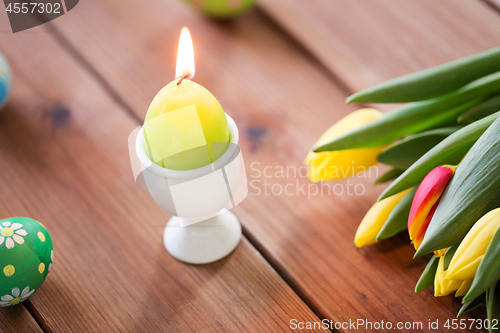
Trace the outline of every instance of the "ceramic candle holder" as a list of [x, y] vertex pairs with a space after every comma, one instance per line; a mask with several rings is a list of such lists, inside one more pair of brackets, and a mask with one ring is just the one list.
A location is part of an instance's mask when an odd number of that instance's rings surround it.
[[231, 136], [230, 143], [225, 153], [213, 163], [197, 169], [183, 171], [166, 169], [153, 163], [146, 153], [144, 142], [144, 126], [138, 131], [135, 143], [135, 150], [142, 169], [142, 178], [152, 197], [161, 208], [173, 216], [169, 221], [164, 231], [164, 241], [166, 249], [172, 256], [181, 261], [193, 264], [204, 264], [219, 260], [231, 253], [237, 246], [241, 238], [242, 230], [238, 218], [229, 210], [242, 201], [248, 192], [245, 172], [240, 150], [238, 145], [239, 135], [238, 129], [234, 121], [226, 114]]

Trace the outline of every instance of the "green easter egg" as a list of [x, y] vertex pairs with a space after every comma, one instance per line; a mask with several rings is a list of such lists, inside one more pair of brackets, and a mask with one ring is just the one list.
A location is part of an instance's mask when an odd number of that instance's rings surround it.
[[0, 307], [5, 307], [17, 304], [27, 299], [36, 291], [40, 288], [51, 268], [53, 260], [53, 246], [51, 238], [46, 228], [40, 223], [32, 219], [23, 217], [15, 217], [6, 219], [0, 221]]
[[189, 3], [202, 13], [210, 17], [219, 18], [227, 18], [234, 17], [243, 13], [247, 11], [254, 6], [256, 0], [183, 0], [188, 3]]

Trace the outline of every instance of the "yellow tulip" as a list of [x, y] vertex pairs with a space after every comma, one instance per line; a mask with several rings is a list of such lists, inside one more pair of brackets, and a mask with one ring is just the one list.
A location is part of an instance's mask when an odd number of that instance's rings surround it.
[[476, 273], [478, 267], [495, 233], [500, 226], [500, 208], [491, 211], [478, 220], [469, 231], [459, 246], [450, 263], [448, 270], [448, 278], [462, 280], [473, 279]]
[[[361, 172], [366, 172], [369, 168], [377, 163], [377, 156], [387, 145], [373, 148], [364, 148], [315, 153], [311, 150], [303, 162], [309, 166], [308, 177], [313, 182], [317, 182], [321, 180], [333, 180], [351, 177]], [[377, 110], [369, 108], [365, 108], [353, 112], [343, 118], [327, 130], [316, 143], [314, 147], [322, 145], [329, 142], [334, 139], [376, 120], [382, 117], [383, 113]]]
[[434, 296], [436, 297], [445, 296], [460, 288], [463, 285], [464, 281], [452, 279], [447, 279], [447, 271], [444, 270], [444, 256], [440, 256], [438, 266], [436, 273], [434, 283]]
[[357, 247], [362, 247], [376, 243], [376, 238], [390, 214], [395, 207], [406, 195], [411, 189], [407, 189], [390, 197], [384, 199], [374, 204], [367, 213], [361, 222], [356, 233], [354, 242]]
[[474, 279], [469, 279], [464, 281], [460, 287], [457, 291], [455, 295], [455, 297], [460, 297], [465, 296], [472, 284], [473, 280]]
[[464, 280], [450, 279], [448, 274], [449, 270], [444, 270], [444, 256], [440, 256], [438, 266], [436, 273], [434, 283], [434, 296], [436, 297], [445, 296], [455, 291], [456, 291], [455, 297], [460, 297], [465, 295], [471, 286], [473, 279]]

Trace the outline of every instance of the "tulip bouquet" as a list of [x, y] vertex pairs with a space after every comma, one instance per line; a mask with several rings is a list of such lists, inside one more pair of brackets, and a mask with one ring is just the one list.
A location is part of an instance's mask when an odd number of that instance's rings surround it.
[[388, 165], [392, 169], [377, 180], [376, 184], [392, 181], [361, 222], [355, 236], [355, 246], [362, 247], [391, 237], [406, 229], [416, 251], [415, 257], [433, 253], [416, 286], [416, 293], [433, 285], [436, 298], [452, 293], [463, 298], [459, 316], [481, 305], [486, 306], [491, 330], [500, 326], [500, 224], [500, 47], [388, 81], [351, 95], [346, 102], [373, 103], [407, 103], [385, 114], [373, 109], [363, 109], [353, 112], [326, 131], [304, 161], [309, 165], [308, 175], [311, 181], [333, 180], [353, 176], [378, 162]]

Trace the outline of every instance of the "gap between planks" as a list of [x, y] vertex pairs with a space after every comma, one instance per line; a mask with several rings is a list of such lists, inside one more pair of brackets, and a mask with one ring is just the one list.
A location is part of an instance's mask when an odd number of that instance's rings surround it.
[[81, 64], [101, 85], [105, 92], [130, 116], [140, 124], [142, 123], [142, 120], [134, 113], [133, 109], [121, 96], [112, 86], [98, 71], [75, 47], [59, 30], [53, 23], [49, 22], [47, 24], [49, 30], [55, 38], [58, 43], [62, 46], [62, 48], [67, 50], [69, 54], [75, 58], [76, 62]]
[[[304, 303], [319, 319], [321, 322], [325, 319], [330, 320], [326, 314], [317, 307], [311, 302], [309, 297], [303, 292], [302, 292], [298, 282], [294, 279], [292, 275], [288, 273], [286, 269], [280, 264], [278, 260], [273, 259], [273, 256], [268, 252], [263, 244], [258, 240], [242, 225], [243, 234], [247, 238], [250, 243], [261, 255], [285, 282]], [[328, 329], [332, 332], [338, 332], [333, 329]]]
[[258, 5], [255, 9], [262, 17], [266, 19], [277, 33], [285, 36], [291, 44], [307, 58], [307, 60], [320, 70], [323, 74], [347, 96], [349, 96], [354, 93], [343, 81], [335, 72], [329, 69], [327, 65], [322, 62], [320, 58], [316, 56], [314, 52], [310, 50], [297, 38], [291, 33], [281, 24], [269, 13], [267, 12], [265, 8], [260, 5]]
[[53, 329], [47, 322], [44, 318], [30, 299], [28, 299], [22, 303], [25, 308], [28, 312], [33, 318], [43, 332], [48, 333], [56, 333]]
[[[47, 22], [47, 27], [54, 37], [57, 42], [86, 70], [97, 80], [105, 92], [133, 119], [139, 124], [142, 124], [142, 120], [133, 110], [133, 109], [126, 101], [86, 58], [59, 30], [53, 23]], [[296, 38], [291, 34], [270, 15], [262, 8], [259, 5], [255, 10], [268, 21], [273, 25], [277, 33], [284, 35], [294, 47], [306, 57], [308, 61], [316, 67], [343, 92], [345, 93], [346, 97], [353, 93], [343, 81], [322, 62], [314, 53], [309, 50]], [[243, 235], [267, 262], [270, 266], [304, 303], [321, 321], [329, 317], [318, 309], [300, 289], [296, 281], [266, 250], [264, 245], [257, 239], [243, 226]], [[31, 301], [28, 300], [22, 303], [26, 309], [45, 333], [56, 333], [44, 319], [42, 315]], [[362, 103], [358, 105], [365, 107]], [[332, 333], [336, 330], [330, 330]]]
[[487, 6], [491, 8], [495, 13], [500, 14], [500, 0], [478, 0], [483, 3]]

